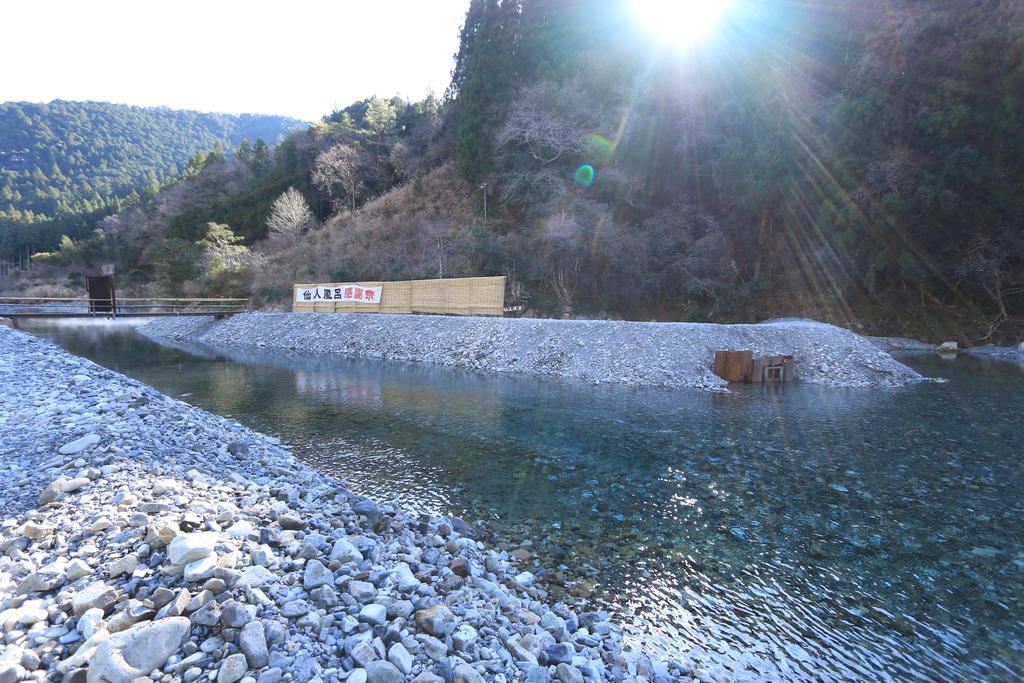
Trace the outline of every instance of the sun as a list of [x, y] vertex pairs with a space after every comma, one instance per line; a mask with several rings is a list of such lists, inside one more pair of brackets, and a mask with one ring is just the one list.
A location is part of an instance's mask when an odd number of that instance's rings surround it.
[[670, 44], [678, 48], [686, 48], [698, 42], [713, 30], [722, 16], [732, 6], [732, 0], [632, 0], [638, 19], [649, 32], [660, 42]]

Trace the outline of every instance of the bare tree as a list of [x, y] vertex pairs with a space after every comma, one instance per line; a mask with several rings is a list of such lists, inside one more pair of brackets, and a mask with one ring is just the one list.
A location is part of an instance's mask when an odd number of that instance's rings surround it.
[[582, 148], [584, 136], [593, 124], [593, 113], [582, 113], [578, 102], [587, 100], [573, 83], [560, 86], [546, 83], [530, 86], [521, 90], [496, 138], [499, 148], [524, 147], [532, 157], [543, 164], [549, 164], [563, 156], [579, 152]]
[[1017, 324], [1020, 320], [1015, 320], [1010, 310], [1010, 301], [1024, 294], [1024, 273], [1018, 268], [1024, 253], [1024, 240], [997, 240], [990, 237], [978, 237], [968, 244], [962, 255], [956, 272], [959, 277], [958, 285], [966, 283], [970, 286], [979, 287], [987, 294], [997, 309], [997, 316], [991, 321], [986, 335], [978, 340], [984, 342], [990, 340], [1004, 324]]
[[285, 241], [290, 248], [296, 246], [300, 235], [314, 224], [314, 217], [304, 197], [294, 187], [290, 187], [275, 200], [267, 220], [267, 224], [271, 237]]
[[334, 200], [340, 193], [346, 198], [350, 211], [354, 212], [356, 200], [360, 185], [359, 170], [359, 154], [354, 148], [348, 145], [339, 143], [320, 153], [316, 159], [312, 173], [312, 178], [315, 184]]

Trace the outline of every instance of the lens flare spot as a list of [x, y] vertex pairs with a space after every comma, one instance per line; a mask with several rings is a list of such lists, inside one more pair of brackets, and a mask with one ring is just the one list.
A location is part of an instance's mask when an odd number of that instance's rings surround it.
[[605, 166], [612, 162], [615, 154], [615, 147], [613, 143], [603, 136], [595, 133], [591, 133], [584, 136], [582, 143], [582, 149], [583, 157], [587, 159], [598, 167]]
[[592, 185], [595, 179], [595, 170], [593, 166], [589, 164], [583, 164], [577, 168], [574, 174], [574, 181], [579, 185], [583, 187], [588, 187]]

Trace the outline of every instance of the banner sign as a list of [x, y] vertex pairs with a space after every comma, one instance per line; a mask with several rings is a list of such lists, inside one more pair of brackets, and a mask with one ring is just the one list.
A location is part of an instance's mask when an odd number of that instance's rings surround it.
[[382, 286], [372, 287], [367, 287], [351, 284], [319, 284], [314, 286], [300, 287], [295, 288], [295, 303], [309, 303], [332, 302], [337, 301], [372, 304], [376, 304], [380, 302]]

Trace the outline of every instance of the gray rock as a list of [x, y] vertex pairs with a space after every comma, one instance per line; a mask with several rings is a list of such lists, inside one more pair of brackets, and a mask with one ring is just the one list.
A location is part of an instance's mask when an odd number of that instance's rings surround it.
[[542, 653], [541, 658], [541, 662], [549, 665], [561, 663], [571, 663], [575, 652], [572, 646], [567, 643], [558, 643], [558, 644], [545, 648]]
[[222, 662], [216, 678], [217, 683], [235, 683], [244, 677], [248, 669], [246, 657], [244, 654], [234, 654], [224, 659]]
[[455, 627], [456, 623], [456, 619], [452, 612], [444, 605], [437, 605], [426, 609], [415, 612], [415, 621], [418, 628], [423, 631], [431, 635], [443, 638], [451, 632]]
[[413, 678], [411, 683], [444, 683], [445, 679], [437, 675], [427, 671], [423, 671]]
[[485, 683], [485, 678], [469, 664], [460, 664], [455, 668], [454, 679], [454, 683]]
[[566, 640], [567, 632], [566, 621], [549, 610], [542, 617], [540, 621], [540, 626], [547, 631], [558, 641]]
[[369, 663], [364, 667], [367, 675], [367, 683], [405, 683], [405, 677], [392, 663], [380, 660], [376, 660]]
[[399, 590], [403, 592], [415, 591], [422, 584], [413, 574], [408, 564], [403, 561], [396, 566], [394, 573], [399, 583]]
[[277, 520], [282, 529], [291, 530], [301, 530], [306, 528], [307, 524], [298, 514], [292, 513], [286, 513], [279, 516]]
[[395, 643], [389, 650], [387, 654], [388, 661], [392, 664], [403, 674], [407, 675], [411, 673], [413, 662], [413, 657], [401, 643]]
[[329, 585], [324, 585], [315, 589], [310, 592], [310, 598], [314, 605], [321, 608], [328, 609], [337, 605], [338, 601], [337, 595], [333, 588]]
[[281, 609], [281, 614], [287, 618], [296, 618], [304, 615], [310, 611], [311, 609], [308, 603], [303, 600], [294, 600], [285, 604]]
[[86, 683], [129, 683], [139, 676], [148, 676], [152, 670], [162, 668], [169, 657], [177, 651], [188, 635], [190, 624], [188, 619], [181, 617], [174, 617], [137, 625], [125, 631], [115, 634], [100, 644], [89, 664]]
[[347, 539], [340, 539], [334, 543], [331, 553], [330, 559], [335, 560], [344, 564], [361, 562], [363, 557], [359, 550]]
[[377, 590], [375, 586], [368, 582], [357, 580], [348, 581], [347, 590], [355, 599], [361, 603], [365, 603], [375, 598], [377, 594]]
[[239, 633], [238, 642], [239, 648], [246, 657], [250, 668], [257, 669], [264, 667], [269, 663], [269, 653], [263, 624], [259, 621], [250, 621], [244, 625]]
[[278, 667], [272, 667], [263, 672], [262, 672], [256, 680], [256, 683], [278, 683], [282, 680], [283, 674], [283, 670]]
[[92, 569], [85, 561], [78, 558], [75, 558], [69, 562], [66, 568], [66, 581], [73, 582], [92, 573]]
[[0, 683], [16, 683], [28, 673], [25, 670], [20, 664], [8, 663], [0, 663]]
[[372, 625], [377, 625], [385, 623], [387, 618], [387, 611], [385, 606], [375, 603], [364, 606], [360, 611], [358, 616], [360, 620], [371, 624]]
[[221, 611], [217, 601], [211, 600], [194, 612], [191, 617], [192, 622], [199, 625], [210, 627], [219, 623], [221, 619]]
[[365, 640], [361, 640], [354, 645], [351, 649], [350, 655], [357, 666], [364, 667], [369, 663], [379, 659], [377, 653], [369, 642]]
[[425, 635], [420, 637], [422, 650], [427, 656], [435, 661], [440, 662], [446, 657], [448, 650], [447, 644], [435, 637]]
[[468, 624], [461, 624], [452, 635], [452, 641], [456, 650], [465, 652], [478, 640], [478, 634], [475, 628]]
[[222, 606], [221, 621], [224, 626], [230, 628], [239, 628], [249, 623], [253, 618], [245, 606], [234, 600], [228, 600]]
[[547, 667], [538, 665], [531, 665], [525, 671], [525, 675], [523, 679], [523, 683], [549, 683], [551, 680], [551, 674]]
[[102, 581], [95, 581], [79, 592], [75, 593], [72, 597], [72, 607], [76, 616], [80, 616], [90, 609], [96, 608], [105, 611], [115, 604], [117, 600], [117, 591]]
[[572, 665], [565, 663], [559, 663], [556, 668], [556, 678], [562, 683], [584, 683], [584, 677], [582, 673]]
[[328, 585], [333, 585], [334, 579], [333, 573], [317, 559], [312, 559], [307, 564], [303, 576], [303, 587], [308, 591], [321, 586]]
[[211, 555], [185, 565], [183, 573], [183, 578], [189, 582], [195, 582], [204, 581], [212, 576], [217, 567], [217, 558]]

